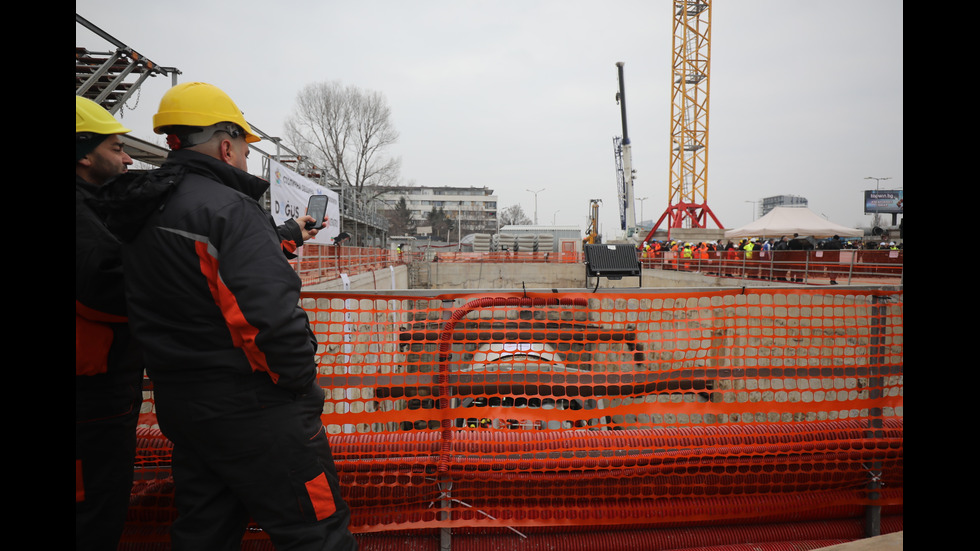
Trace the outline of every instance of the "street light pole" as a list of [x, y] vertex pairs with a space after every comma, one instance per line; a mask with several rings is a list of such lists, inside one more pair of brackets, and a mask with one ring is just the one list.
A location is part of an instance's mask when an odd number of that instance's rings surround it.
[[647, 197], [644, 197], [640, 198], [635, 199], [640, 202], [641, 209], [640, 210], [640, 223], [642, 223], [643, 219], [643, 201], [644, 201], [649, 198]]
[[537, 190], [533, 190], [527, 189], [525, 190], [534, 194], [534, 225], [536, 226], [538, 225], [537, 204], [537, 194], [545, 189], [544, 188]]

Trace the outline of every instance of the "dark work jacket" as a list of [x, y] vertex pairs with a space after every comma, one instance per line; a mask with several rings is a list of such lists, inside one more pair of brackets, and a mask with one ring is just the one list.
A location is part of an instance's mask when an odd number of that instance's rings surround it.
[[823, 249], [830, 250], [840, 250], [843, 248], [842, 243], [839, 239], [831, 239], [823, 244]]
[[99, 189], [76, 176], [76, 269], [76, 375], [92, 379], [85, 384], [101, 384], [109, 379], [128, 381], [142, 376], [142, 366], [137, 348], [129, 332], [126, 306], [120, 241], [107, 229], [102, 217], [92, 208], [91, 201]]
[[268, 182], [193, 150], [172, 151], [162, 168], [127, 182], [115, 183], [103, 196], [110, 227], [122, 240], [131, 327], [144, 349], [148, 374], [158, 384], [223, 382], [242, 375], [263, 372], [282, 389], [305, 394], [315, 382], [316, 341], [304, 310], [299, 306], [300, 280], [284, 255], [280, 235], [271, 216], [257, 202], [268, 187]]

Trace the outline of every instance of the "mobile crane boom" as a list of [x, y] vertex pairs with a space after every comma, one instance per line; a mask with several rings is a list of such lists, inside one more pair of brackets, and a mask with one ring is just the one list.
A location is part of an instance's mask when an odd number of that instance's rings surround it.
[[617, 62], [619, 90], [616, 96], [617, 101], [620, 106], [623, 136], [621, 142], [614, 144], [617, 163], [619, 194], [619, 198], [621, 217], [621, 227], [626, 233], [626, 237], [632, 237], [637, 231], [637, 224], [635, 219], [634, 194], [633, 185], [634, 173], [631, 156], [631, 145], [628, 133], [626, 110], [624, 75], [624, 62]]

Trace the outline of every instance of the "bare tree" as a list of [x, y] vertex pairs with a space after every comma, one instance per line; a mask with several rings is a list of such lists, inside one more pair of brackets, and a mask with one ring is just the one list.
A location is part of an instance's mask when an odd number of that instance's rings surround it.
[[527, 225], [532, 223], [531, 219], [527, 216], [520, 204], [516, 204], [502, 210], [499, 214], [500, 224], [503, 225]]
[[325, 170], [330, 184], [351, 186], [360, 192], [365, 186], [385, 187], [395, 184], [399, 178], [400, 160], [386, 155], [387, 148], [397, 142], [398, 134], [391, 120], [391, 111], [383, 95], [378, 92], [364, 91], [354, 86], [343, 86], [339, 81], [308, 84], [298, 95], [293, 113], [286, 122], [286, 134], [291, 143], [303, 154], [308, 156], [319, 166]]

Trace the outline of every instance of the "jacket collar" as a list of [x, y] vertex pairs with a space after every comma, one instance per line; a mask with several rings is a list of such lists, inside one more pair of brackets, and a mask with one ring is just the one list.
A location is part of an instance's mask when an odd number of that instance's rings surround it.
[[162, 168], [172, 164], [180, 165], [186, 168], [190, 172], [211, 178], [256, 200], [260, 198], [270, 186], [267, 181], [212, 157], [192, 150], [178, 150], [170, 152]]
[[88, 182], [76, 174], [76, 190], [81, 190], [91, 196], [96, 194], [99, 188], [93, 184]]

